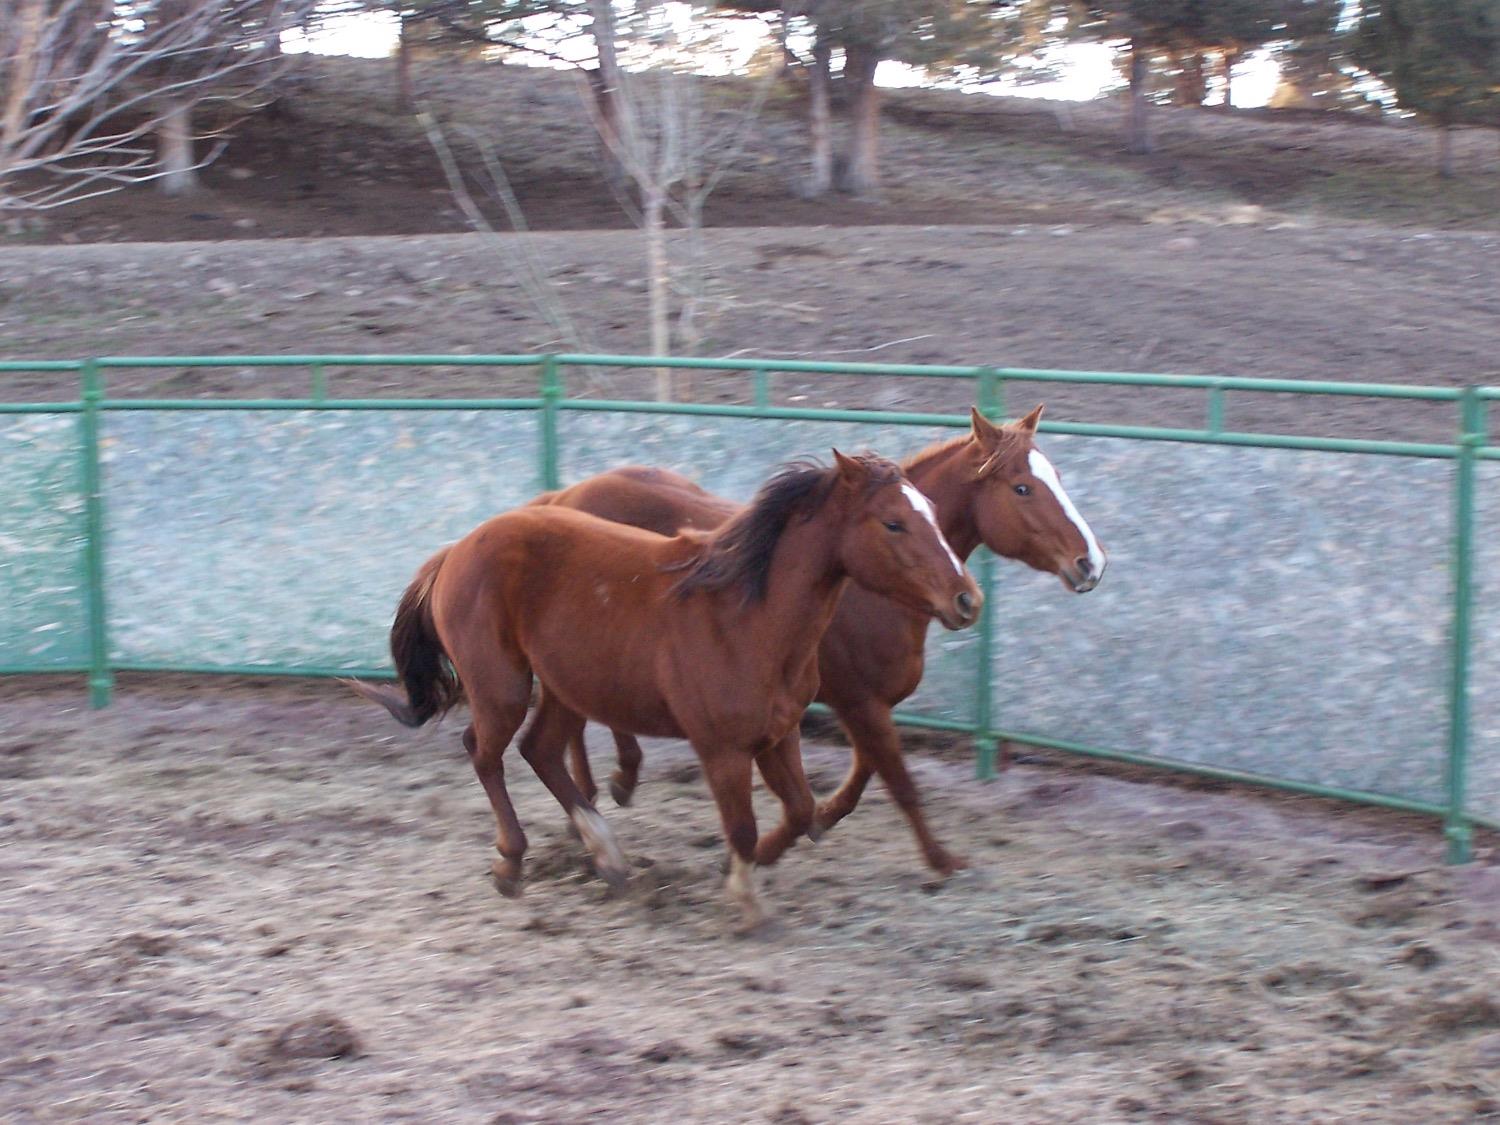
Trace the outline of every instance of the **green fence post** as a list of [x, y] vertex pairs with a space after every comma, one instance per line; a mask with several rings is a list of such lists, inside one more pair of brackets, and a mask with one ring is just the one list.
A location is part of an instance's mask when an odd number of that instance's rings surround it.
[[[975, 719], [976, 777], [981, 780], [994, 780], [997, 775], [998, 742], [993, 733], [992, 667], [994, 615], [992, 602], [994, 559], [988, 550], [981, 546], [977, 559], [978, 581], [984, 600], [978, 625], [979, 633], [976, 658]], [[991, 367], [979, 371], [976, 399], [979, 412], [992, 420], [999, 421], [1003, 408], [998, 372]]]
[[103, 380], [96, 361], [88, 360], [81, 369], [82, 411], [80, 415], [81, 473], [85, 519], [85, 568], [88, 591], [88, 627], [90, 660], [89, 685], [90, 706], [97, 709], [107, 706], [111, 698], [113, 679], [109, 663], [104, 573], [104, 517], [99, 442], [99, 405], [103, 395]]
[[1469, 728], [1469, 694], [1468, 677], [1472, 612], [1473, 536], [1477, 450], [1485, 441], [1484, 405], [1475, 387], [1465, 388], [1461, 402], [1461, 431], [1456, 465], [1454, 546], [1452, 566], [1454, 587], [1450, 679], [1450, 723], [1446, 769], [1447, 809], [1444, 828], [1448, 863], [1467, 863], [1472, 857], [1472, 830], [1466, 810]]
[[1224, 388], [1221, 384], [1209, 388], [1208, 395], [1207, 418], [1207, 433], [1216, 434], [1223, 432], [1224, 426]]
[[994, 558], [987, 549], [980, 547], [977, 564], [979, 586], [984, 599], [979, 624], [979, 636], [976, 661], [975, 714], [976, 775], [979, 780], [994, 780], [997, 775], [998, 742], [993, 733], [991, 670], [992, 666], [994, 615], [992, 602]]
[[557, 357], [550, 355], [543, 358], [540, 393], [543, 400], [541, 411], [541, 486], [545, 491], [560, 488], [558, 417], [564, 390]]
[[757, 407], [763, 408], [771, 405], [771, 395], [770, 372], [763, 368], [757, 368], [754, 373], [753, 384], [754, 388], [753, 397], [753, 404]]

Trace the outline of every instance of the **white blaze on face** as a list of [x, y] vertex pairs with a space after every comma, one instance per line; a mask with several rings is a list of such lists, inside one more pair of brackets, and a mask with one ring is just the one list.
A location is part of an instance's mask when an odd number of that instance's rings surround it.
[[1029, 466], [1033, 475], [1051, 490], [1068, 518], [1078, 530], [1085, 541], [1093, 576], [1101, 576], [1107, 562], [1089, 526], [1074, 506], [1064, 489], [1053, 465], [1039, 450], [1033, 449], [1029, 452]]
[[931, 524], [939, 540], [958, 574], [963, 575], [963, 565], [952, 550], [938, 524], [935, 510], [929, 499], [913, 485], [909, 483], [902, 483], [901, 488], [915, 510]]

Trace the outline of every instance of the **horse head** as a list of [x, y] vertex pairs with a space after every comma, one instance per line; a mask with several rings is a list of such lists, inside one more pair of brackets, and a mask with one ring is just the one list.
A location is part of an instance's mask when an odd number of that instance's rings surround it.
[[838, 489], [848, 507], [840, 555], [845, 569], [854, 581], [917, 612], [933, 615], [949, 630], [970, 626], [977, 620], [983, 599], [974, 581], [941, 532], [930, 500], [910, 482], [895, 463], [874, 455], [846, 456], [835, 449], [833, 453], [838, 474]]
[[997, 427], [971, 407], [972, 429], [968, 444], [974, 490], [971, 509], [979, 537], [994, 553], [1020, 561], [1040, 571], [1056, 574], [1071, 591], [1082, 594], [1095, 588], [1104, 572], [1108, 559], [1089, 526], [1070, 500], [1053, 465], [1034, 444], [1034, 436], [1044, 408], [1040, 405], [1019, 421]]

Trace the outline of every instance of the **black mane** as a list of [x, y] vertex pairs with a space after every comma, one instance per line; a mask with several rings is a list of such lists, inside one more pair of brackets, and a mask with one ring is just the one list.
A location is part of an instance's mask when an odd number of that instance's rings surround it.
[[[839, 478], [839, 470], [809, 458], [789, 463], [764, 483], [748, 506], [705, 541], [702, 552], [682, 566], [685, 575], [673, 586], [679, 596], [700, 590], [715, 591], [739, 586], [744, 590], [746, 603], [764, 600], [773, 553], [790, 520], [795, 516], [806, 518], [819, 511]], [[863, 455], [858, 459], [875, 471], [876, 480], [894, 479], [899, 470], [881, 458]], [[878, 471], [887, 466], [890, 472]]]

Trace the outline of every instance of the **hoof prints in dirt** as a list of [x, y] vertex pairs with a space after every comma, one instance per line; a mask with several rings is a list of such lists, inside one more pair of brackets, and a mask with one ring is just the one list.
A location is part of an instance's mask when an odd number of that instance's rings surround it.
[[648, 1100], [660, 1084], [645, 1074], [640, 1065], [642, 1055], [623, 1040], [595, 1027], [538, 1045], [502, 1067], [471, 1074], [463, 1083], [475, 1100], [481, 1103], [505, 1102], [509, 1107], [492, 1122], [530, 1122], [555, 1119], [556, 1106], [565, 1105], [582, 1110], [577, 1120], [600, 1111], [606, 1105]]
[[[538, 782], [518, 777], [516, 799], [536, 813], [526, 899], [498, 903], [477, 876], [493, 840], [484, 799], [447, 733], [414, 733], [403, 754], [329, 757], [330, 744], [356, 744], [363, 712], [289, 707], [273, 751], [241, 731], [271, 721], [261, 692], [254, 723], [241, 722], [245, 701], [223, 692], [209, 733], [187, 745], [142, 730], [177, 726], [170, 707], [138, 703], [83, 716], [25, 696], [4, 703], [33, 718], [8, 744], [92, 739], [87, 772], [0, 784], [0, 909], [6, 1004], [18, 1014], [0, 1023], [0, 1118], [160, 1119], [164, 1105], [213, 1105], [254, 1120], [584, 1121], [735, 1120], [1282, 1121], [1470, 1121], [1491, 1111], [1500, 1070], [1500, 990], [1491, 881], [1431, 867], [1431, 836], [1385, 844], [1312, 817], [1277, 829], [1231, 831], [1197, 793], [1150, 789], [1148, 817], [1121, 816], [1147, 803], [1145, 788], [1094, 782], [1056, 796], [1067, 817], [1012, 818], [1009, 798], [929, 765], [933, 826], [974, 855], [975, 870], [932, 896], [898, 810], [877, 793], [819, 847], [800, 848], [764, 877], [762, 889], [784, 924], [747, 942], [726, 933], [718, 835], [701, 781], [665, 779], [692, 751], [679, 743], [647, 746], [651, 799], [611, 820], [628, 852], [657, 861], [633, 868], [629, 893], [609, 899]], [[808, 754], [842, 769], [848, 754], [811, 745]], [[1018, 766], [1014, 793], [1046, 780]], [[1370, 911], [1400, 922], [1357, 926]], [[52, 771], [52, 756], [21, 755]]]
[[248, 1063], [253, 1076], [264, 1079], [278, 1077], [289, 1072], [301, 1072], [309, 1070], [317, 1064], [340, 1060], [357, 1059], [365, 1053], [360, 1037], [342, 1018], [320, 1011], [293, 1021], [277, 1030], [264, 1032], [249, 1053]]

